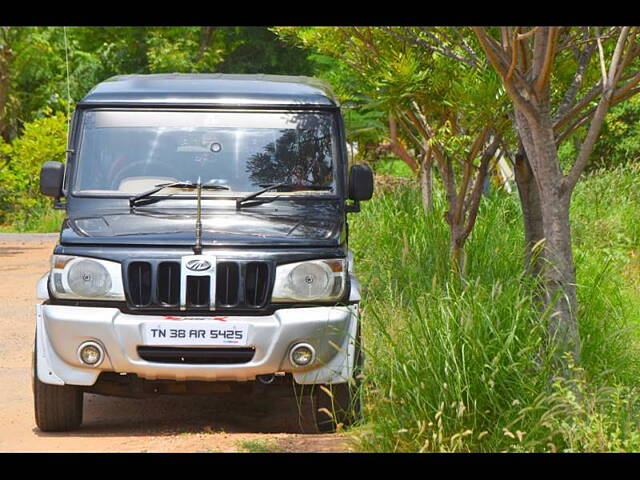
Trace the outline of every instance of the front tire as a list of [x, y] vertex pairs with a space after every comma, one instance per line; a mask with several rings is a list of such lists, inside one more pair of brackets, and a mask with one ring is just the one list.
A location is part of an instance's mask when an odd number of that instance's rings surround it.
[[83, 406], [83, 393], [79, 386], [67, 385], [52, 385], [41, 382], [38, 378], [37, 369], [37, 346], [35, 346], [33, 357], [34, 368], [33, 379], [34, 405], [36, 426], [42, 431], [46, 432], [69, 431], [79, 428], [82, 422]]

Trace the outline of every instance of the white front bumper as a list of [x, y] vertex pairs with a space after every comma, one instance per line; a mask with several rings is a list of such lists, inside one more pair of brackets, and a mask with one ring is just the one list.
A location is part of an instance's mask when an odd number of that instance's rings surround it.
[[[52, 305], [37, 305], [36, 348], [39, 381], [50, 384], [93, 385], [102, 371], [136, 374], [140, 377], [151, 380], [159, 379], [213, 381], [240, 381], [253, 380], [258, 375], [266, 375], [278, 372], [291, 372], [298, 383], [305, 384], [328, 383], [342, 383], [351, 378], [358, 318], [358, 306], [295, 308], [277, 310], [272, 316], [231, 316], [234, 323], [248, 323], [250, 327], [247, 347], [255, 347], [255, 354], [251, 362], [240, 364], [176, 364], [149, 362], [139, 357], [136, 347], [145, 345], [141, 327], [146, 321], [165, 322], [169, 326], [180, 320], [169, 320], [162, 316], [124, 314], [116, 308], [81, 307]], [[102, 344], [106, 357], [96, 369], [82, 364], [77, 355], [79, 344], [89, 340]], [[317, 359], [310, 367], [296, 368], [288, 359], [290, 347], [299, 342], [310, 343], [316, 349]], [[202, 320], [204, 326], [219, 326], [216, 320]]]

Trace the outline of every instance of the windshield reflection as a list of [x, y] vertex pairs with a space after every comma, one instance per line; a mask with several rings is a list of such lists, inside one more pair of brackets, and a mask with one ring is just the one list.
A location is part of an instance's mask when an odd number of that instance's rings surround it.
[[[83, 195], [130, 195], [146, 191], [159, 184], [181, 181], [211, 183], [227, 186], [233, 192], [248, 193], [260, 190], [263, 185], [283, 182], [303, 186], [326, 187], [331, 194], [335, 186], [334, 177], [336, 150], [335, 122], [329, 113], [285, 113], [169, 111], [126, 111], [98, 110], [85, 112], [73, 193]], [[219, 194], [229, 196], [226, 191]]]

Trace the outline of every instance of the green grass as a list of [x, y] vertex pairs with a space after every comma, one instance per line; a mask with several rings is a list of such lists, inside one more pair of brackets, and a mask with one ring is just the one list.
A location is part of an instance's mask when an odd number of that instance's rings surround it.
[[274, 440], [247, 440], [238, 442], [238, 446], [248, 453], [277, 453], [281, 451], [275, 444]]
[[56, 210], [48, 206], [43, 208], [39, 208], [25, 215], [16, 215], [16, 217], [10, 224], [0, 225], [0, 232], [13, 233], [13, 232], [26, 233], [40, 233], [59, 232], [62, 222], [64, 218], [65, 212], [61, 210]]
[[402, 177], [413, 177], [413, 173], [410, 168], [405, 162], [393, 157], [386, 157], [381, 159], [373, 164], [376, 174], [390, 175]]
[[532, 286], [522, 274], [522, 222], [517, 196], [496, 192], [484, 200], [476, 227], [468, 243], [468, 284], [465, 289], [448, 269], [448, 233], [442, 217], [445, 206], [441, 196], [436, 196], [434, 213], [428, 216], [423, 213], [417, 188], [404, 188], [377, 195], [356, 215], [351, 216], [351, 245], [356, 255], [356, 269], [364, 286], [363, 327], [366, 354], [365, 423], [352, 431], [361, 451], [605, 451], [640, 449], [638, 412], [633, 408], [638, 402], [638, 332], [640, 305], [637, 284], [632, 279], [640, 243], [636, 213], [640, 208], [640, 199], [634, 185], [640, 176], [638, 169], [627, 168], [587, 178], [576, 191], [572, 214], [575, 255], [578, 272], [579, 317], [584, 356], [577, 370], [578, 387], [569, 388], [560, 380], [551, 385], [552, 370], [545, 354], [545, 319], [540, 319], [532, 299]]

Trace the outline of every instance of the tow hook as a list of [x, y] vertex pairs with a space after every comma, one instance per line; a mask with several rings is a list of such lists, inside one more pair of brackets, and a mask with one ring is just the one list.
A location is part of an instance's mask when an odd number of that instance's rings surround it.
[[275, 375], [273, 374], [269, 374], [271, 375], [260, 375], [256, 376], [256, 379], [260, 382], [265, 385], [268, 385], [273, 383], [275, 379]]

